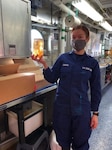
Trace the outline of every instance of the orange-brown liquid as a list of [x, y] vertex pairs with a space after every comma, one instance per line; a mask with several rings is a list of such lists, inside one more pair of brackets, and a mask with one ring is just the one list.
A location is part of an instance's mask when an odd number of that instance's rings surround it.
[[33, 48], [33, 55], [37, 57], [39, 60], [44, 54], [44, 43], [43, 39], [34, 39]]

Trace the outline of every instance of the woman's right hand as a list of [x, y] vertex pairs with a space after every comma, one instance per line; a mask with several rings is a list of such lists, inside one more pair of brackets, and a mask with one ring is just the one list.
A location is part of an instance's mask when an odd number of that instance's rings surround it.
[[93, 115], [91, 118], [91, 128], [93, 129], [97, 128], [98, 124], [98, 116], [97, 115]]
[[43, 57], [43, 56], [39, 58], [37, 57], [39, 56], [32, 55], [31, 58], [36, 61], [42, 64], [43, 64], [45, 70], [46, 69], [48, 68], [48, 66], [46, 62]]

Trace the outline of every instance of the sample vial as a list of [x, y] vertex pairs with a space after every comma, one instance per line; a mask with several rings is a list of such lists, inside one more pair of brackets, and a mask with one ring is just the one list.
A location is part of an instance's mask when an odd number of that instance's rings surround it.
[[42, 39], [34, 39], [33, 46], [33, 55], [37, 57], [37, 59], [40, 59], [44, 54], [44, 40]]

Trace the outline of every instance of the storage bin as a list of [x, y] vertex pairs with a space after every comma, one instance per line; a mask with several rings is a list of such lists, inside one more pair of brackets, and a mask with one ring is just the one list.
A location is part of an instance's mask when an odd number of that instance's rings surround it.
[[[27, 136], [42, 125], [43, 123], [43, 105], [34, 101], [32, 101], [32, 108], [28, 110], [24, 111], [24, 127], [25, 137]], [[7, 111], [8, 117], [9, 131], [12, 133], [17, 137], [19, 136], [18, 128], [18, 124], [17, 115], [15, 112], [11, 111]]]

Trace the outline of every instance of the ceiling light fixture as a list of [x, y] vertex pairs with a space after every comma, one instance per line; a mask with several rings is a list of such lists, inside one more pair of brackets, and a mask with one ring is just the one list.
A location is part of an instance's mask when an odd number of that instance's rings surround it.
[[108, 31], [112, 31], [112, 26], [106, 21], [102, 21], [104, 22], [99, 22], [99, 25], [106, 29]]
[[104, 19], [102, 15], [100, 15], [100, 13], [95, 10], [86, 0], [77, 0], [79, 1], [74, 1], [73, 0], [72, 5], [79, 10], [84, 14], [93, 20], [97, 22], [101, 22], [98, 24], [108, 31], [110, 31], [111, 30], [112, 32], [112, 28], [108, 23], [107, 21], [103, 22]]
[[103, 20], [103, 18], [92, 6], [88, 3], [86, 2], [88, 1], [83, 0], [79, 0], [81, 1], [72, 2], [72, 5], [78, 9], [84, 14], [93, 20], [98, 22]]

